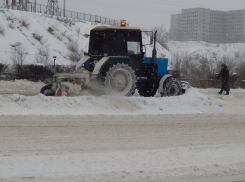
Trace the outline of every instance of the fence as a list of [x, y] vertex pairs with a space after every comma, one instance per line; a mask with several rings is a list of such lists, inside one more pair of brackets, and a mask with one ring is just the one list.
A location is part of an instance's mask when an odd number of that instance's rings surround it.
[[[220, 88], [221, 86], [221, 80], [211, 79], [181, 79], [183, 81], [189, 82], [192, 87], [201, 88]], [[230, 76], [229, 83], [230, 87], [234, 89], [239, 88], [245, 88], [245, 80], [241, 80], [237, 75], [235, 76]]]
[[[62, 9], [59, 9], [57, 14], [55, 15], [73, 19], [75, 21], [82, 21], [95, 22], [108, 25], [115, 26], [120, 26], [120, 21], [118, 20], [108, 18], [89, 14], [76, 12]], [[22, 11], [33, 12], [44, 14], [48, 14], [47, 11], [47, 6], [45, 5], [35, 3], [35, 4], [32, 2], [27, 3], [27, 6], [25, 6], [25, 2], [23, 1], [20, 3], [16, 3], [16, 6], [10, 5], [1, 6], [1, 8], [11, 9], [16, 10]], [[127, 22], [126, 26], [128, 27], [129, 25]]]

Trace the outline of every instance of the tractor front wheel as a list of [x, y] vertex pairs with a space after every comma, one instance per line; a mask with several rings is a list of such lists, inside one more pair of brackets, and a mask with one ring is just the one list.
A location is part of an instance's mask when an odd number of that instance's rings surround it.
[[164, 93], [161, 93], [162, 98], [164, 96], [177, 96], [181, 94], [181, 87], [180, 83], [176, 78], [170, 77], [166, 79], [163, 85], [163, 87]]

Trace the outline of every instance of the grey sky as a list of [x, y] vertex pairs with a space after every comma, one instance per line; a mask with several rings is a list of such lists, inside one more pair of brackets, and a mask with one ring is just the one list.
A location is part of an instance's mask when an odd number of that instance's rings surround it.
[[[135, 26], [139, 27], [143, 29], [149, 29], [152, 27], [160, 25], [164, 25], [168, 31], [170, 27], [170, 14], [179, 14], [181, 11], [181, 9], [188, 8], [196, 8], [194, 7], [209, 8], [215, 10], [220, 10], [225, 11], [239, 9], [245, 9], [245, 0], [66, 0], [67, 8], [71, 10], [76, 11], [97, 15], [104, 16], [114, 19], [126, 19], [130, 26]], [[48, 0], [37, 0], [38, 3], [46, 4]], [[60, 7], [63, 7], [63, 0], [59, 0]]]

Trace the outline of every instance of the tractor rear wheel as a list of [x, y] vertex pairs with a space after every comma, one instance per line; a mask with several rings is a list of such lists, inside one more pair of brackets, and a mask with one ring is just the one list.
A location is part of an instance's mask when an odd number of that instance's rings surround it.
[[161, 93], [162, 98], [164, 96], [177, 96], [181, 94], [181, 87], [180, 82], [176, 79], [172, 77], [170, 77], [166, 79], [163, 85], [163, 87], [164, 93]]
[[138, 91], [140, 96], [147, 97], [152, 97], [156, 94], [159, 84], [153, 82], [153, 83], [147, 80], [140, 80], [142, 81], [138, 81], [137, 84]]
[[109, 66], [104, 69], [102, 75], [101, 73], [102, 78], [101, 79], [103, 84], [105, 88], [105, 94], [112, 94], [122, 96], [131, 96], [134, 94], [136, 87], [136, 76], [134, 71], [132, 68], [132, 67], [125, 63], [115, 63]]

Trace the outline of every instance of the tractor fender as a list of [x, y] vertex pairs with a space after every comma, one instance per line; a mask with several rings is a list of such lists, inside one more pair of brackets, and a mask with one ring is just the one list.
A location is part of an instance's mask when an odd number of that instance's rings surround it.
[[98, 62], [95, 66], [93, 71], [92, 73], [93, 75], [97, 75], [99, 74], [101, 69], [106, 62], [110, 59], [119, 59], [117, 60], [124, 59], [129, 59], [127, 60], [131, 61], [130, 57], [126, 56], [113, 56], [111, 57], [104, 57], [100, 60]]
[[163, 85], [166, 79], [172, 76], [171, 74], [166, 74], [168, 75], [163, 76], [160, 81], [159, 84], [158, 92], [161, 93], [163, 93], [164, 92]]
[[83, 64], [90, 59], [90, 56], [84, 55], [82, 59], [78, 62], [75, 69], [76, 71], [82, 68]]
[[94, 69], [92, 73], [94, 75], [98, 75], [100, 71], [100, 70], [103, 65], [109, 58], [110, 57], [104, 57], [97, 62], [99, 63], [96, 63]]

